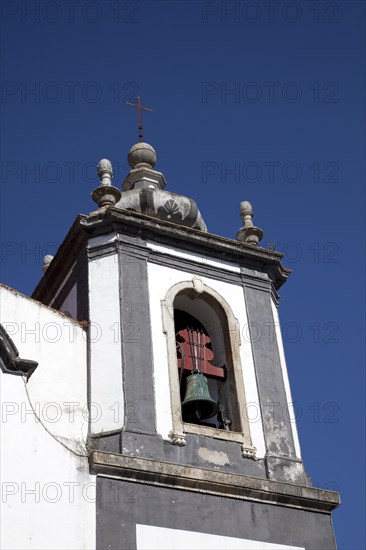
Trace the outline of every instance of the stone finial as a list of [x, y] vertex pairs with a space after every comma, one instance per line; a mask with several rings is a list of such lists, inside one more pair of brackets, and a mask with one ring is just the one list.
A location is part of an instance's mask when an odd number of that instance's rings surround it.
[[111, 163], [108, 159], [101, 159], [98, 164], [98, 175], [100, 178], [100, 186], [95, 189], [92, 194], [92, 200], [98, 204], [99, 208], [104, 208], [115, 205], [119, 201], [121, 197], [121, 193], [116, 187], [112, 186], [111, 182], [113, 175], [113, 171]]
[[236, 238], [240, 241], [246, 244], [251, 245], [257, 246], [259, 242], [263, 237], [263, 233], [262, 230], [254, 226], [252, 221], [253, 217], [253, 209], [251, 203], [247, 201], [242, 201], [240, 204], [240, 214], [243, 221], [244, 227], [240, 228]]
[[155, 151], [153, 147], [149, 144], [144, 142], [140, 142], [132, 146], [128, 154], [128, 163], [132, 169], [137, 168], [154, 168], [157, 161], [157, 156]]
[[150, 144], [143, 142], [139, 142], [131, 147], [128, 154], [128, 161], [131, 168], [129, 173], [122, 184], [122, 190], [127, 191], [146, 188], [154, 190], [155, 189], [164, 189], [166, 182], [162, 173], [155, 170], [154, 167], [157, 161], [157, 155], [154, 149]]
[[42, 268], [44, 274], [48, 268], [54, 257], [55, 256], [49, 255], [45, 255], [43, 258], [43, 263]]
[[101, 185], [111, 185], [111, 181], [113, 176], [113, 171], [111, 162], [107, 159], [101, 159], [98, 164], [97, 166], [98, 170], [98, 176], [100, 177], [101, 181]]

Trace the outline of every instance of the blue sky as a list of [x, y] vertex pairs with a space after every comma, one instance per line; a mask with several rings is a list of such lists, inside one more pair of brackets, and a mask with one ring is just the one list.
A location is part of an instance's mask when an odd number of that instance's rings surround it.
[[127, 151], [138, 137], [136, 112], [123, 104], [141, 95], [143, 103], [155, 111], [144, 116], [144, 138], [158, 150], [158, 169], [164, 172], [169, 190], [195, 198], [210, 232], [233, 238], [241, 225], [238, 205], [243, 199], [253, 202], [256, 225], [264, 229], [264, 246], [276, 241], [276, 249], [285, 253], [284, 264], [294, 272], [281, 290], [280, 315], [293, 398], [298, 407], [298, 426], [305, 465], [315, 486], [340, 490], [343, 505], [334, 513], [334, 525], [339, 548], [349, 550], [364, 548], [364, 438], [365, 398], [364, 367], [364, 214], [364, 136], [365, 11], [363, 2], [296, 1], [292, 2], [151, 1], [51, 2], [2, 2], [2, 88], [1, 281], [29, 295], [41, 276], [41, 256], [54, 253], [78, 213], [89, 213], [95, 206], [89, 195], [97, 185], [96, 163], [104, 156], [112, 160], [116, 175], [114, 184], [119, 187], [127, 172]]

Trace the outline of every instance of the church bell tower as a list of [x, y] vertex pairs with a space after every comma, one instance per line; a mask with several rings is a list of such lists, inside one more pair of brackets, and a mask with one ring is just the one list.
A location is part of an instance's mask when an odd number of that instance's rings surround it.
[[329, 550], [336, 547], [330, 512], [339, 504], [339, 494], [314, 488], [304, 470], [296, 426], [278, 316], [278, 291], [291, 272], [281, 264], [282, 254], [259, 246], [263, 231], [253, 225], [252, 205], [244, 200], [239, 207], [243, 224], [234, 240], [209, 233], [194, 199], [167, 191], [164, 175], [155, 169], [157, 157], [152, 145], [140, 141], [128, 152], [129, 171], [120, 189], [112, 184], [113, 170], [110, 162], [104, 158], [98, 165], [100, 184], [92, 196], [98, 208], [88, 215], [79, 215], [53, 260], [48, 259], [45, 272], [32, 297], [87, 326], [87, 384], [89, 415], [88, 456], [90, 472], [96, 479], [96, 548], [181, 549], [185, 548], [298, 549]]

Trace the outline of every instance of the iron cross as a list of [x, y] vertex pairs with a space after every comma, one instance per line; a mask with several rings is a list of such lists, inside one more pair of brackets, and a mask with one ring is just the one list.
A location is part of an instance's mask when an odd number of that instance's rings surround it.
[[137, 104], [129, 102], [126, 101], [126, 104], [133, 107], [137, 108], [138, 112], [138, 117], [139, 137], [139, 141], [141, 142], [143, 141], [143, 137], [142, 130], [143, 132], [142, 117], [142, 110], [146, 111], [153, 112], [153, 109], [144, 107], [141, 103], [139, 95], [137, 99]]

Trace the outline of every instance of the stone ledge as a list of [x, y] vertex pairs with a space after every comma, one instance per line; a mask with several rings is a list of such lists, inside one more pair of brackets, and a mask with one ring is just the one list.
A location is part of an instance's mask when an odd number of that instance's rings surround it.
[[238, 263], [245, 261], [248, 267], [262, 271], [266, 271], [277, 289], [283, 285], [292, 270], [283, 267], [281, 263], [284, 254], [257, 246], [251, 246], [236, 240], [204, 232], [188, 227], [177, 225], [168, 221], [153, 218], [147, 215], [111, 207], [105, 211], [93, 216], [80, 216], [80, 224], [88, 233], [102, 234], [113, 229], [129, 235], [137, 235], [146, 240], [152, 240], [165, 243], [170, 242], [174, 247], [179, 241], [179, 247], [184, 249], [211, 255], [227, 261]]
[[251, 246], [236, 240], [208, 233], [188, 227], [178, 225], [142, 214], [116, 208], [110, 207], [93, 212], [90, 216], [79, 214], [60, 246], [53, 260], [32, 294], [32, 298], [46, 304], [53, 291], [59, 287], [80, 255], [84, 254], [90, 237], [119, 232], [123, 234], [123, 239], [131, 239], [135, 248], [137, 239], [148, 240], [179, 248], [185, 251], [203, 254], [215, 259], [228, 261], [268, 275], [277, 290], [282, 286], [292, 271], [282, 266], [281, 261], [284, 255], [279, 252], [268, 250], [259, 246]]
[[92, 469], [97, 473], [125, 480], [177, 489], [192, 491], [229, 498], [279, 504], [285, 506], [329, 513], [340, 504], [339, 494], [335, 492], [297, 485], [289, 483], [263, 479], [209, 469], [188, 466], [150, 459], [138, 458], [117, 454], [95, 451], [89, 455], [89, 462]]

